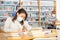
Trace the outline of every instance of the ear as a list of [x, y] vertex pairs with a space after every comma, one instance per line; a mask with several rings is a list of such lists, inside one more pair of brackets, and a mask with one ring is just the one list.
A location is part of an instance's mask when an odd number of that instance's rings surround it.
[[19, 13], [16, 14], [19, 15]]

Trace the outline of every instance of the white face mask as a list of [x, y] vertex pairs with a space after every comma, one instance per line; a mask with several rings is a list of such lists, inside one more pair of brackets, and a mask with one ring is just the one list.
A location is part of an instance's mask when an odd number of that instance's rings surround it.
[[24, 19], [20, 17], [17, 17], [17, 20], [20, 22]]

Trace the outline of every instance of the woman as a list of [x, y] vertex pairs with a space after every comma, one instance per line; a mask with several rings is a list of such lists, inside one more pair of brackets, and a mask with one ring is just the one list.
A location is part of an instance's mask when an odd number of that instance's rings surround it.
[[26, 22], [27, 16], [27, 15], [26, 11], [22, 8], [18, 10], [16, 14], [13, 18], [9, 17], [6, 21], [4, 27], [4, 32], [22, 32], [24, 27], [25, 28], [26, 28], [27, 31], [30, 31], [31, 29], [31, 28], [27, 21]]

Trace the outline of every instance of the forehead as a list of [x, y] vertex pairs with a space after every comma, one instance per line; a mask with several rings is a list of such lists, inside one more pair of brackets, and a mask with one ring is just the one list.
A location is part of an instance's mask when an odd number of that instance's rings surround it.
[[19, 16], [25, 17], [27, 15], [24, 13], [20, 13]]
[[27, 15], [24, 13], [20, 13], [20, 15]]
[[20, 13], [20, 15], [25, 15], [25, 13]]

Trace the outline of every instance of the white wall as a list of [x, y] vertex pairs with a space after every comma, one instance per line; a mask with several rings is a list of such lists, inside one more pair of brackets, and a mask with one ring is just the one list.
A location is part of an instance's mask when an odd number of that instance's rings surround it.
[[60, 20], [60, 0], [56, 0], [56, 9], [57, 19]]

